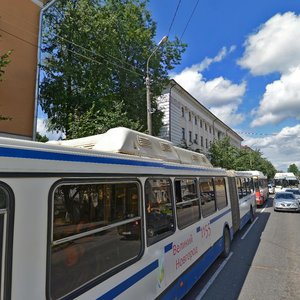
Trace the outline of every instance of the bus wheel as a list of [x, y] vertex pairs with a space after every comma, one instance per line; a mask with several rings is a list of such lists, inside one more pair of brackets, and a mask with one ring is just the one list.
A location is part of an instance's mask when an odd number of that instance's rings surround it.
[[225, 227], [223, 232], [224, 248], [222, 254], [221, 252], [221, 257], [225, 258], [228, 257], [229, 253], [230, 253], [231, 243], [230, 233], [227, 227]]

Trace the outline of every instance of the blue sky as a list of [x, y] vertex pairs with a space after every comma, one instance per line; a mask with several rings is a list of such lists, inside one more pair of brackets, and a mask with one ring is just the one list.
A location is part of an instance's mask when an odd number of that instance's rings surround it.
[[[299, 123], [300, 115], [300, 2], [293, 0], [230, 0], [226, 1], [218, 0], [150, 0], [148, 7], [152, 14], [153, 19], [157, 22], [157, 42], [162, 37], [169, 34], [170, 39], [183, 36], [182, 41], [188, 45], [181, 62], [170, 75], [197, 99], [242, 136], [245, 140], [244, 144], [261, 150], [266, 158], [272, 162], [275, 167], [284, 171], [294, 162], [300, 168], [300, 127]], [[184, 30], [197, 2], [199, 2], [185, 32]], [[170, 26], [179, 2], [179, 7], [170, 31]]]

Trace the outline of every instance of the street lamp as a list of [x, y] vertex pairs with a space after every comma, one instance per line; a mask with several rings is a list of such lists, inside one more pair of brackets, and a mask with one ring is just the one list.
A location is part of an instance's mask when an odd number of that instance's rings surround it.
[[168, 40], [168, 36], [164, 36], [157, 45], [149, 57], [147, 61], [146, 70], [146, 89], [147, 107], [147, 122], [148, 134], [151, 135], [152, 135], [152, 115], [151, 117], [152, 112], [150, 94], [150, 87], [149, 68], [149, 62], [151, 58], [161, 45], [162, 45]]

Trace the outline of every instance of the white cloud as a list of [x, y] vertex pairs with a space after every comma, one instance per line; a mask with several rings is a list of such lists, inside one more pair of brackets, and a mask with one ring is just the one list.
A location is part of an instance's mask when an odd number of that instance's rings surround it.
[[300, 154], [299, 150], [300, 146], [300, 125], [297, 125], [293, 127], [287, 127], [283, 128], [280, 132], [275, 135], [262, 137], [258, 138], [252, 138], [244, 137], [245, 141], [242, 143], [254, 149], [260, 149], [265, 157], [272, 163], [277, 170], [287, 171], [287, 169], [290, 165], [294, 163], [300, 168]]
[[299, 64], [300, 58], [300, 43], [298, 42], [300, 39], [300, 17], [291, 12], [288, 12], [284, 14], [277, 14], [274, 16], [261, 26], [257, 32], [249, 36], [245, 44], [245, 52], [243, 56], [238, 62], [242, 67], [250, 69], [251, 73], [254, 75], [263, 75], [275, 72], [285, 73], [291, 68]]
[[288, 73], [283, 75], [280, 79], [275, 81], [267, 86], [259, 107], [254, 113], [255, 117], [251, 124], [252, 127], [261, 126], [270, 123], [279, 123], [285, 119], [293, 117], [300, 120], [300, 66], [293, 69]]
[[200, 102], [210, 109], [214, 113], [223, 121], [227, 124], [232, 125], [236, 125], [244, 120], [241, 114], [236, 115], [237, 109], [246, 90], [246, 83], [236, 84], [227, 79], [222, 77], [218, 77], [211, 80], [206, 80], [203, 76], [202, 72], [206, 69], [213, 63], [219, 62], [224, 59], [227, 55], [235, 50], [235, 46], [232, 46], [228, 51], [224, 46], [221, 50], [214, 58], [209, 58], [207, 57], [201, 62], [183, 70], [180, 74], [176, 74], [172, 77]]
[[47, 131], [47, 119], [43, 119], [39, 118], [37, 120], [37, 132], [39, 132], [39, 134], [43, 136], [45, 135], [50, 140], [57, 140], [65, 138], [65, 135], [61, 132], [51, 131]]
[[215, 115], [224, 122], [224, 123], [229, 124], [232, 126], [235, 126], [243, 122], [245, 118], [243, 114], [237, 113], [238, 106], [236, 103], [232, 103], [230, 104], [218, 107], [214, 107], [210, 109], [213, 114]]

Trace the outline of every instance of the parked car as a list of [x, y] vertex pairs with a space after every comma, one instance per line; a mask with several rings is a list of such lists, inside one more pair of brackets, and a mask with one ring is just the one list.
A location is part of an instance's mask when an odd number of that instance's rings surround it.
[[289, 192], [293, 193], [296, 198], [299, 202], [300, 204], [300, 190], [295, 188], [294, 189], [290, 188], [291, 189], [286, 189], [285, 192]]
[[274, 211], [300, 211], [300, 205], [298, 200], [293, 193], [289, 192], [277, 192], [275, 195], [273, 202]]

